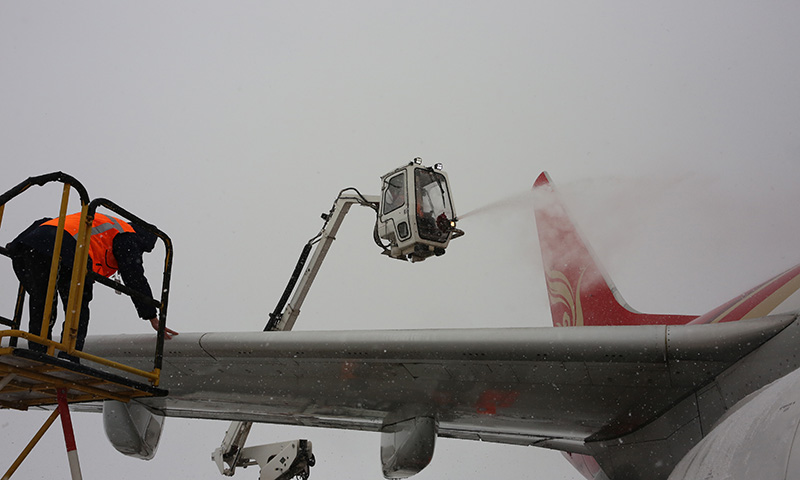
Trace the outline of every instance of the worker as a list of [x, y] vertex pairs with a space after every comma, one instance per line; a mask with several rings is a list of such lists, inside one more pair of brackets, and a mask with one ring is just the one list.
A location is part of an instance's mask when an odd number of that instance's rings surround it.
[[[144, 274], [142, 254], [153, 250], [157, 237], [142, 225], [95, 213], [90, 241], [87, 268], [101, 275], [108, 277], [119, 271], [124, 284], [152, 299], [150, 286]], [[29, 332], [40, 336], [45, 306], [47, 301], [47, 291], [57, 229], [58, 219], [43, 218], [35, 222], [7, 245], [12, 261], [14, 272], [29, 296]], [[63, 237], [56, 287], [66, 311], [72, 274], [77, 235], [80, 224], [80, 213], [65, 216], [65, 233]], [[87, 275], [84, 287], [75, 347], [79, 351], [83, 349], [89, 321], [89, 303], [92, 298], [93, 280]], [[155, 306], [132, 296], [135, 308], [142, 319], [148, 320], [154, 329], [158, 332], [159, 322]], [[50, 340], [56, 317], [56, 309], [52, 308], [46, 337]], [[29, 341], [29, 349], [45, 353], [47, 346]], [[179, 333], [165, 327], [165, 338], [169, 339]], [[74, 361], [78, 360], [60, 351], [59, 356]], [[62, 341], [66, 340], [62, 330]]]
[[438, 240], [440, 233], [437, 229], [436, 219], [434, 217], [434, 212], [427, 192], [419, 187], [416, 191], [416, 202], [417, 226], [420, 237], [431, 240]]

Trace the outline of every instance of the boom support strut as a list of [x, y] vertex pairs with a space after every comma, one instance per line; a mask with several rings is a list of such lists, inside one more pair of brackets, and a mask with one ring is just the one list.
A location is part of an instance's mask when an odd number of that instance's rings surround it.
[[[374, 209], [378, 208], [379, 196], [364, 196], [359, 193], [345, 195], [343, 190], [339, 195], [328, 213], [321, 215], [325, 222], [321, 231], [306, 244], [289, 282], [274, 312], [270, 314], [270, 319], [264, 330], [268, 331], [292, 329], [300, 312], [300, 308], [331, 246], [346, 215], [354, 204], [364, 205]], [[295, 440], [254, 447], [243, 448], [253, 423], [236, 421], [231, 423], [220, 447], [215, 450], [212, 456], [222, 475], [232, 476], [238, 466], [246, 467], [257, 463], [261, 468], [260, 480], [291, 478], [287, 473], [291, 473], [302, 478], [308, 478], [310, 466], [314, 466], [315, 460], [311, 450], [311, 443], [306, 440]], [[284, 471], [274, 465], [274, 461], [299, 463], [294, 468]], [[310, 251], [316, 245], [307, 267], [304, 267]], [[286, 303], [293, 290], [294, 292], [287, 306]], [[302, 270], [302, 277], [297, 284]]]

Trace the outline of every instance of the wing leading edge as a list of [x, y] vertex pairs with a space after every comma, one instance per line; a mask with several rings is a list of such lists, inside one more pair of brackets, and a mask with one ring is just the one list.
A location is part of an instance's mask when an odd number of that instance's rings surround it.
[[[271, 332], [182, 334], [167, 343], [161, 386], [170, 391], [168, 396], [141, 401], [167, 416], [248, 421], [378, 431], [387, 420], [400, 414], [427, 415], [437, 418], [438, 436], [548, 447], [580, 452], [586, 438], [601, 440], [625, 435], [652, 421], [792, 323], [796, 316], [790, 315], [756, 321], [709, 325], [483, 329], [383, 331]], [[152, 360], [152, 336], [90, 337], [86, 351], [131, 365]]]

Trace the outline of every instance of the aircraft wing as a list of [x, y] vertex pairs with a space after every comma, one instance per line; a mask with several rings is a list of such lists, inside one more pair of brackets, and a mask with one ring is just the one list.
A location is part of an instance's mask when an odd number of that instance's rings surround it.
[[[436, 415], [439, 436], [555, 448], [578, 452], [587, 438], [600, 440], [628, 433], [647, 423], [712, 380], [718, 374], [778, 333], [797, 317], [792, 315], [714, 325], [416, 330], [251, 332], [245, 333], [184, 333], [165, 343], [165, 357], [160, 387], [169, 390], [168, 396], [139, 400], [167, 416], [232, 420], [378, 431], [387, 419], [405, 415]], [[86, 352], [141, 367], [153, 364], [153, 335], [90, 336]]]

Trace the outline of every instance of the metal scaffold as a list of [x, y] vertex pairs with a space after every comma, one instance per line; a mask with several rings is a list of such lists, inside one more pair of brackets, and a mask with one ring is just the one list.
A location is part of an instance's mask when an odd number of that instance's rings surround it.
[[[69, 405], [73, 403], [112, 400], [127, 402], [135, 398], [167, 395], [166, 391], [158, 387], [163, 357], [163, 348], [172, 258], [172, 242], [165, 233], [107, 199], [90, 200], [86, 190], [75, 178], [61, 172], [54, 173], [29, 178], [0, 196], [0, 229], [6, 205], [33, 186], [43, 186], [54, 182], [63, 184], [59, 217], [48, 286], [47, 298], [54, 299], [45, 305], [41, 332], [28, 332], [20, 329], [26, 293], [21, 284], [16, 291], [16, 300], [13, 314], [7, 317], [0, 314], [0, 409], [28, 410], [35, 407], [54, 408], [53, 412], [2, 478], [10, 478], [57, 417], [61, 418], [67, 449], [72, 480], [81, 478], [76, 446], [69, 414]], [[155, 355], [150, 371], [91, 355], [75, 348], [84, 284], [90, 279], [152, 305], [159, 310], [159, 327], [155, 342]], [[131, 288], [87, 269], [92, 228], [98, 206], [108, 210], [128, 221], [143, 225], [164, 243], [165, 256], [160, 299], [150, 298]], [[56, 284], [65, 230], [64, 226], [70, 193], [73, 189], [77, 192], [81, 205], [79, 230], [75, 237], [76, 245], [64, 327], [64, 336], [58, 341], [48, 339], [49, 319], [55, 307]], [[43, 345], [44, 351], [19, 347], [19, 339]], [[0, 246], [0, 255], [11, 258], [11, 254], [6, 247]]]

